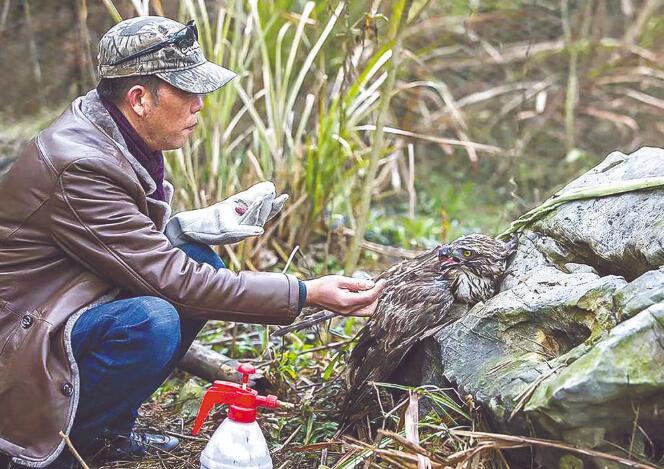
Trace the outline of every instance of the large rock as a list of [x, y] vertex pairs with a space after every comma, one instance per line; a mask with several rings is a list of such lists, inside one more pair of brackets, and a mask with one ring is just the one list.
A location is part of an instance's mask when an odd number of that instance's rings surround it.
[[[632, 279], [664, 264], [664, 189], [637, 191], [606, 197], [581, 200], [564, 204], [551, 214], [533, 225], [532, 230], [540, 234], [554, 239], [560, 244], [568, 248], [570, 259], [593, 266], [601, 273], [613, 273]], [[565, 187], [558, 194], [562, 195], [576, 189], [602, 186], [608, 184], [664, 175], [664, 149], [645, 147], [630, 155], [615, 152], [611, 154], [600, 164]]]
[[476, 305], [463, 317], [436, 335], [433, 357], [439, 367], [430, 367], [423, 381], [439, 385], [449, 381], [458, 386], [462, 394], [469, 394], [491, 411], [486, 415], [498, 430], [513, 431], [526, 425], [518, 419], [508, 423], [508, 418], [531, 384], [552, 374], [568, 361], [584, 354], [592, 344], [607, 334], [617, 321], [613, 308], [614, 295], [628, 283], [620, 276], [602, 276], [592, 272], [567, 273], [551, 266], [538, 266], [532, 270], [513, 287], [500, 293], [486, 303]]
[[[422, 344], [417, 356], [424, 357], [417, 383], [444, 386], [454, 385], [464, 394], [471, 394], [494, 430], [560, 439], [587, 447], [615, 450], [615, 445], [631, 447], [634, 454], [652, 455], [656, 446], [664, 443], [664, 271], [658, 268], [664, 264], [664, 189], [659, 188], [566, 202], [522, 231], [518, 248], [497, 295], [485, 303], [474, 306], [466, 315], [440, 332], [434, 339]], [[644, 148], [632, 154], [612, 153], [605, 161], [564, 188], [558, 196], [581, 189], [664, 175], [664, 149]], [[558, 467], [560, 454], [539, 452], [538, 457], [545, 467]]]
[[659, 303], [642, 311], [632, 318], [616, 326], [609, 335], [568, 366], [543, 381], [536, 389], [524, 410], [552, 434], [561, 434], [565, 439], [587, 444], [589, 439], [596, 444], [607, 438], [620, 440], [632, 433], [635, 419], [646, 432], [651, 431], [654, 438], [662, 437], [661, 430], [664, 423], [664, 339], [664, 304]]

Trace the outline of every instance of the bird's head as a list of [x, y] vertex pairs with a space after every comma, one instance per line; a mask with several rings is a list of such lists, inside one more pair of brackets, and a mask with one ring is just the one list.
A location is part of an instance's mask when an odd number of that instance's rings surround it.
[[451, 281], [457, 299], [469, 303], [474, 303], [485, 300], [493, 296], [498, 282], [505, 272], [507, 261], [516, 248], [516, 238], [505, 243], [483, 234], [471, 234], [459, 238], [448, 245], [440, 246], [438, 250], [438, 257], [443, 275]]

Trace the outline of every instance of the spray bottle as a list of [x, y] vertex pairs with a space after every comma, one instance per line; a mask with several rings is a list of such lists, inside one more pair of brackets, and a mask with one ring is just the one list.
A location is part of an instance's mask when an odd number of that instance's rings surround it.
[[261, 396], [254, 390], [248, 387], [249, 375], [255, 374], [255, 368], [249, 364], [240, 364], [237, 370], [243, 375], [241, 384], [220, 381], [216, 381], [206, 392], [193, 427], [192, 434], [197, 435], [214, 404], [229, 404], [228, 418], [224, 420], [212, 436], [201, 455], [201, 469], [234, 469], [238, 468], [253, 469], [269, 469], [273, 467], [267, 444], [259, 426], [256, 421], [256, 409], [259, 407], [276, 408], [283, 404], [273, 395]]

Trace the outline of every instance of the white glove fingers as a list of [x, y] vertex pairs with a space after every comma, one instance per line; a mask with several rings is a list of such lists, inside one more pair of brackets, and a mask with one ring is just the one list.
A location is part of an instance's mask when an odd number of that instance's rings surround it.
[[260, 222], [260, 216], [261, 208], [263, 204], [263, 198], [258, 198], [260, 199], [255, 200], [248, 206], [246, 211], [243, 215], [238, 218], [238, 223], [241, 225], [258, 225], [263, 226]]
[[273, 183], [269, 181], [265, 181], [256, 184], [246, 190], [232, 196], [232, 199], [237, 200], [241, 200], [245, 202], [248, 207], [254, 202], [270, 194], [275, 195], [276, 191]]
[[258, 216], [258, 224], [262, 226], [266, 223], [271, 212], [275, 194], [273, 192], [272, 194], [268, 194], [263, 198]]
[[276, 198], [275, 198], [272, 204], [271, 210], [269, 214], [267, 219], [269, 220], [276, 216], [283, 208], [285, 204], [289, 197], [289, 194], [283, 194]]
[[268, 219], [276, 215], [282, 208], [288, 196], [284, 194], [277, 198], [274, 184], [268, 180], [255, 185], [240, 193], [229, 197], [223, 201], [206, 208], [182, 212], [174, 216], [166, 230], [166, 234], [173, 244], [189, 240], [214, 245], [236, 243], [249, 236], [257, 236], [263, 234], [263, 226]]

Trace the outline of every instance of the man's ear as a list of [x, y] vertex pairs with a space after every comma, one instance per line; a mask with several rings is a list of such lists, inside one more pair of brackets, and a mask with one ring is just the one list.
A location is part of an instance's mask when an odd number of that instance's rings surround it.
[[134, 85], [128, 90], [126, 95], [128, 107], [139, 117], [144, 117], [149, 111], [152, 104], [152, 97], [150, 91], [145, 87], [141, 85]]

